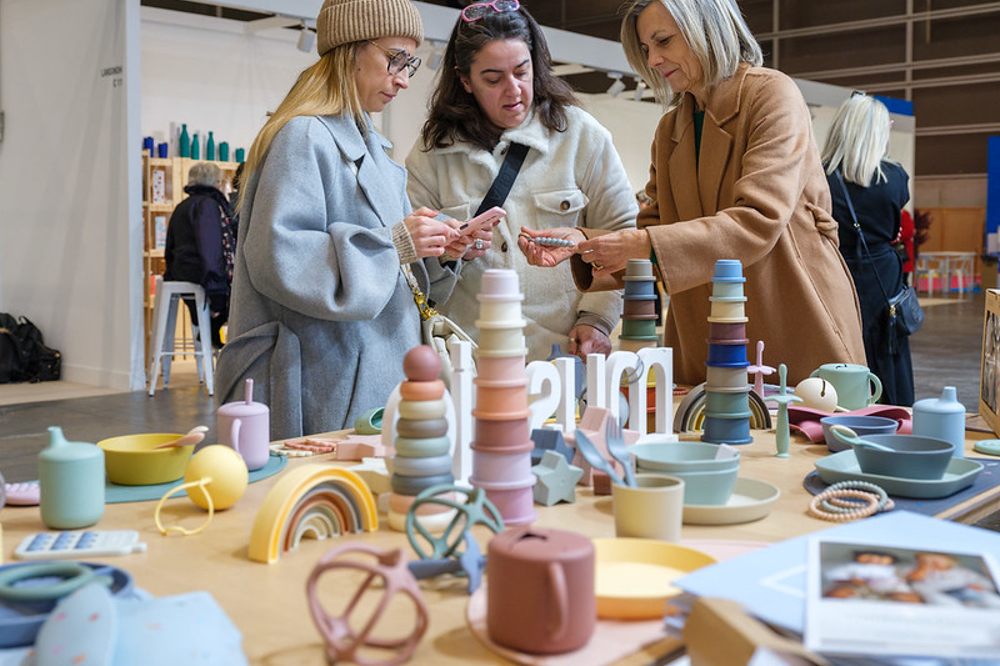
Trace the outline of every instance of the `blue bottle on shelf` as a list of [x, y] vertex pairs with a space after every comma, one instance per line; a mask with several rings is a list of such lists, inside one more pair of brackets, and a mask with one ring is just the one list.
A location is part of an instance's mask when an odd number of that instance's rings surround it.
[[214, 161], [216, 158], [216, 149], [213, 131], [209, 131], [206, 146], [206, 160], [210, 161]]
[[237, 163], [245, 163], [245, 149], [241, 147], [236, 149], [235, 154], [235, 159]]

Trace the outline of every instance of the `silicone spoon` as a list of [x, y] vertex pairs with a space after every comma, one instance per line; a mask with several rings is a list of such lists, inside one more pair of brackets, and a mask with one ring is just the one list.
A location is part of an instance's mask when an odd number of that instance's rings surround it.
[[178, 448], [190, 445], [196, 445], [203, 440], [208, 429], [206, 426], [201, 425], [193, 428], [187, 433], [181, 437], [176, 439], [154, 447], [154, 450], [168, 448]]
[[864, 447], [879, 451], [894, 452], [895, 449], [860, 438], [851, 428], [838, 424], [831, 427], [831, 431], [838, 440], [851, 446], [856, 447]]
[[623, 481], [614, 469], [613, 465], [604, 458], [590, 439], [586, 436], [582, 430], [578, 429], [575, 432], [577, 448], [590, 466], [607, 474], [613, 482], [619, 485], [625, 485]]
[[622, 465], [625, 475], [625, 484], [630, 487], [636, 487], [635, 476], [632, 467], [631, 457], [623, 439], [622, 430], [620, 425], [614, 417], [608, 417], [605, 423], [605, 439], [608, 450], [610, 454], [616, 461]]

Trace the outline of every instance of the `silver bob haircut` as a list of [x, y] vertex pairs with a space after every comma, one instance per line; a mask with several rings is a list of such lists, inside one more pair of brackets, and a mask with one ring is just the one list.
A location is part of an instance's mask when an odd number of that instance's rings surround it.
[[223, 175], [221, 170], [216, 164], [209, 162], [199, 162], [192, 166], [189, 171], [188, 178], [188, 184], [213, 187], [218, 187], [222, 185], [223, 181]]
[[667, 82], [649, 66], [647, 56], [643, 53], [637, 32], [637, 20], [640, 13], [656, 1], [662, 4], [672, 16], [686, 42], [697, 58], [704, 74], [706, 90], [733, 76], [742, 62], [758, 67], [764, 62], [761, 48], [749, 29], [735, 0], [631, 0], [626, 7], [621, 29], [621, 40], [628, 60], [634, 71], [640, 74], [662, 105], [670, 107], [678, 103], [679, 99]]
[[831, 174], [840, 169], [845, 179], [864, 187], [886, 180], [880, 162], [887, 157], [890, 135], [890, 119], [888, 110], [882, 102], [865, 94], [855, 93], [838, 108], [825, 143], [821, 157], [827, 173]]

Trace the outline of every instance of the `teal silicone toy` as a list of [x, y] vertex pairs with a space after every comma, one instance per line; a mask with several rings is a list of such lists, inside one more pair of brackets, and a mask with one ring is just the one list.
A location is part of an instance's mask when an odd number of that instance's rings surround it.
[[[410, 506], [406, 516], [405, 529], [408, 540], [414, 551], [424, 560], [434, 560], [447, 558], [456, 552], [463, 539], [463, 535], [473, 526], [479, 524], [485, 526], [493, 532], [498, 533], [504, 529], [503, 519], [498, 509], [487, 497], [485, 491], [481, 489], [442, 484], [428, 488], [421, 492]], [[439, 504], [453, 509], [457, 512], [440, 536], [433, 536], [416, 518], [416, 511], [422, 504]], [[439, 496], [452, 493], [460, 493], [466, 495], [466, 501], [460, 504], [454, 500]], [[414, 533], [416, 532], [433, 548], [428, 554]], [[460, 524], [463, 529], [453, 537], [452, 532]]]
[[51, 529], [77, 529], [95, 524], [103, 514], [105, 498], [105, 470], [103, 450], [91, 443], [67, 441], [59, 427], [49, 427], [50, 445], [39, 453], [38, 464], [40, 491], [40, 511], [43, 522]]
[[382, 431], [382, 423], [384, 407], [379, 407], [368, 410], [358, 417], [355, 422], [355, 429], [356, 433], [365, 435], [380, 434]]
[[802, 398], [787, 393], [786, 377], [787, 373], [787, 365], [782, 363], [779, 367], [779, 377], [780, 387], [779, 394], [765, 398], [769, 402], [775, 402], [778, 406], [776, 429], [776, 452], [775, 456], [781, 458], [788, 458], [790, 446], [790, 428], [788, 416], [788, 405], [795, 402], [803, 402]]
[[974, 450], [987, 455], [1000, 456], [1000, 439], [991, 439], [987, 440], [983, 440], [979, 441], [974, 444]]

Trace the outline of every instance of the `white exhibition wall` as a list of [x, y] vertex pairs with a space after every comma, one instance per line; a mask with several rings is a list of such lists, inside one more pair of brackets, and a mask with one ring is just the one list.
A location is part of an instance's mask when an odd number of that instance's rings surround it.
[[141, 294], [139, 290], [141, 258], [138, 118], [127, 98], [135, 94], [138, 72], [128, 65], [137, 62], [139, 0], [4, 0], [0, 5], [0, 61], [3, 65], [2, 97], [7, 127], [0, 148], [0, 311], [30, 317], [44, 333], [47, 343], [63, 353], [63, 377], [68, 380], [125, 389], [141, 387]]

